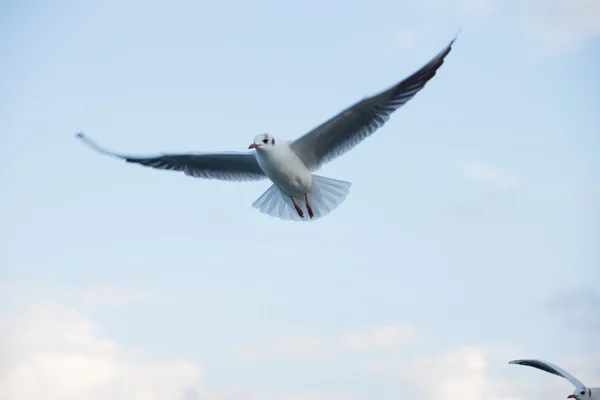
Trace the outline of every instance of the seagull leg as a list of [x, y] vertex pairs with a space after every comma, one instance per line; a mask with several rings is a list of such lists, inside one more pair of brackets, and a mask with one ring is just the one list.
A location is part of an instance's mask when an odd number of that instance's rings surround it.
[[312, 219], [314, 216], [314, 214], [308, 200], [307, 193], [304, 194], [305, 197], [306, 205], [309, 216]]
[[296, 203], [293, 197], [294, 196], [290, 196], [294, 205], [296, 211], [301, 218], [304, 218], [304, 216], [303, 212], [299, 206]]

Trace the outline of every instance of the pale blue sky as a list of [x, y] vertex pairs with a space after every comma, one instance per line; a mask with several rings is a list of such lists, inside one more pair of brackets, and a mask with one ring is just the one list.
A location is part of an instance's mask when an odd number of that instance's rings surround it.
[[[36, 320], [36, 306], [61, 316], [75, 310], [94, 327], [92, 337], [105, 339], [123, 348], [118, 363], [141, 357], [140, 363], [188, 363], [203, 371], [201, 399], [394, 399], [414, 395], [434, 400], [438, 394], [423, 389], [428, 376], [397, 372], [389, 363], [410, 367], [426, 356], [436, 360], [465, 346], [475, 346], [489, 364], [485, 377], [468, 375], [464, 380], [484, 379], [486, 399], [567, 396], [572, 387], [543, 373], [505, 364], [511, 359], [531, 356], [566, 363], [600, 383], [599, 269], [600, 265], [600, 128], [598, 72], [600, 68], [600, 9], [590, 1], [415, 0], [358, 2], [194, 1], [151, 2], [114, 1], [10, 2], [1, 5], [0, 125], [1, 167], [0, 308], [14, 326], [12, 339], [21, 344], [0, 372], [0, 392], [9, 397], [30, 384], [26, 379], [6, 381], [9, 372], [35, 361], [20, 329], [44, 333], [57, 318]], [[349, 153], [324, 167], [319, 174], [354, 183], [346, 201], [326, 218], [309, 224], [280, 221], [249, 207], [270, 183], [234, 183], [193, 179], [182, 174], [125, 164], [90, 151], [72, 136], [81, 129], [109, 149], [136, 154], [176, 151], [245, 150], [255, 135], [264, 132], [291, 140], [358, 100], [403, 79], [440, 51], [461, 27], [461, 34], [437, 75], [377, 133]], [[361, 351], [340, 350], [322, 360], [306, 354], [282, 356], [272, 342], [302, 336], [322, 353], [338, 338], [386, 325], [411, 326], [415, 337], [399, 348], [373, 349], [373, 340]], [[164, 379], [173, 394], [159, 398], [194, 400], [191, 382], [160, 373], [157, 378], [140, 378], [142, 382]], [[44, 390], [60, 399], [71, 399], [49, 383]], [[527, 379], [527, 388], [497, 381]], [[114, 399], [133, 398], [124, 388]], [[558, 385], [559, 392], [549, 391], [547, 384]], [[387, 368], [396, 373], [372, 373]]]

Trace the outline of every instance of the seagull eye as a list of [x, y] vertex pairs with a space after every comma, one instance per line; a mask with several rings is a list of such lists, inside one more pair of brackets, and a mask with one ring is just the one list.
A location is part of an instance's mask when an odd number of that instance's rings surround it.
[[585, 391], [581, 391], [580, 394], [583, 395], [585, 394]]
[[263, 143], [267, 144], [268, 143], [268, 139], [266, 137], [264, 140], [263, 138]]

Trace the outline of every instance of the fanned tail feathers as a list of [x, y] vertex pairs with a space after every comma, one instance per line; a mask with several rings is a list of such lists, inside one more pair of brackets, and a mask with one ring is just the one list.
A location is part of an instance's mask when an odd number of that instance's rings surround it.
[[265, 214], [285, 220], [302, 221], [309, 221], [318, 219], [328, 214], [344, 201], [350, 191], [351, 184], [350, 182], [333, 179], [313, 174], [313, 189], [308, 195], [308, 199], [314, 214], [313, 219], [309, 218], [304, 197], [294, 197], [296, 204], [301, 208], [304, 213], [304, 218], [300, 217], [295, 208], [291, 198], [281, 192], [279, 188], [274, 184], [267, 189], [251, 206]]

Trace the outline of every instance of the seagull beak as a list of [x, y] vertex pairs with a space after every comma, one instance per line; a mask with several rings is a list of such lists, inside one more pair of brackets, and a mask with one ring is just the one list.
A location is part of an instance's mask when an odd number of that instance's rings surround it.
[[260, 147], [261, 146], [255, 143], [253, 143], [247, 148], [250, 149], [255, 149]]
[[575, 394], [571, 394], [566, 397], [569, 399], [577, 399], [577, 396]]

